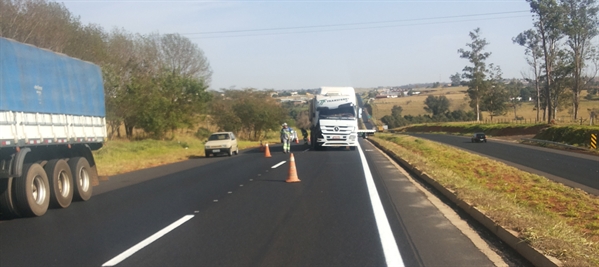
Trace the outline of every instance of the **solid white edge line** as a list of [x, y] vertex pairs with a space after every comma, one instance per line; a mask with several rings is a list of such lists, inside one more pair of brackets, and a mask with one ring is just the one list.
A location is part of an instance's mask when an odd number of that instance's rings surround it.
[[103, 264], [102, 266], [113, 266], [119, 263], [151, 243], [173, 230], [187, 221], [194, 217], [194, 215], [186, 215], [175, 222], [166, 227], [132, 247], [115, 257]]
[[389, 223], [377, 190], [363, 151], [362, 152], [361, 145], [357, 144], [358, 149], [364, 170], [366, 182], [370, 197], [381, 242], [387, 266], [397, 266], [401, 267], [405, 266], [402, 259]]
[[273, 169], [274, 169], [284, 164], [285, 163], [287, 162], [285, 161], [283, 161], [271, 167]]

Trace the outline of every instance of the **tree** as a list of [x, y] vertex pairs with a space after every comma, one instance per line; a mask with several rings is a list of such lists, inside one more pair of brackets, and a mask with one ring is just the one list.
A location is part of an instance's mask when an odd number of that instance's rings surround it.
[[386, 115], [381, 118], [381, 121], [388, 126], [388, 128], [394, 128], [398, 127], [398, 124], [395, 117], [390, 115]]
[[402, 115], [403, 108], [402, 107], [398, 105], [394, 105], [391, 110], [391, 115], [395, 117], [401, 117]]
[[62, 3], [53, 2], [49, 2], [42, 0], [33, 0], [11, 1], [2, 0], [0, 3], [0, 36], [17, 40], [17, 41], [34, 45], [38, 47], [49, 49], [53, 51], [62, 53], [70, 39], [74, 29], [78, 25], [78, 21], [68, 10]]
[[480, 121], [480, 107], [481, 101], [487, 89], [484, 82], [485, 80], [486, 65], [485, 60], [492, 54], [489, 52], [483, 52], [488, 43], [485, 39], [480, 37], [480, 28], [477, 28], [469, 34], [472, 41], [471, 43], [467, 43], [466, 46], [470, 48], [470, 50], [459, 49], [458, 52], [461, 58], [468, 59], [472, 65], [464, 67], [462, 77], [469, 80], [468, 89], [468, 94], [471, 100], [471, 104], [475, 109], [477, 116], [477, 121]]
[[534, 25], [540, 37], [544, 61], [545, 77], [546, 81], [544, 85], [545, 87], [545, 104], [548, 123], [554, 118], [555, 114], [553, 113], [551, 99], [551, 89], [553, 81], [552, 73], [558, 50], [558, 42], [562, 39], [563, 35], [562, 24], [563, 26], [563, 9], [559, 6], [555, 0], [527, 0], [531, 8], [531, 11], [536, 19]]
[[186, 37], [182, 36], [179, 34], [165, 34], [167, 35], [160, 36], [158, 41], [160, 49], [160, 56], [161, 66], [171, 70], [175, 73], [184, 76], [193, 77], [207, 84], [209, 84], [211, 80], [212, 71], [209, 63], [203, 52], [199, 47]]
[[522, 93], [524, 91], [526, 91], [522, 83], [518, 81], [514, 80], [513, 80], [507, 85], [506, 90], [507, 88], [506, 92], [508, 97], [509, 103], [508, 101], [508, 106], [512, 108], [514, 112], [514, 119], [518, 119], [517, 113], [517, 109], [522, 105], [521, 100], [524, 99], [529, 99], [527, 98], [523, 98]]
[[457, 73], [453, 75], [450, 75], [451, 85], [452, 87], [459, 86], [461, 83], [461, 77], [459, 73]]
[[527, 56], [526, 60], [529, 65], [532, 68], [534, 77], [528, 80], [533, 83], [535, 88], [536, 94], [535, 102], [536, 114], [536, 121], [540, 121], [540, 102], [541, 98], [540, 83], [540, 79], [542, 67], [541, 65], [542, 51], [540, 41], [540, 37], [535, 30], [531, 29], [519, 34], [517, 37], [513, 38], [513, 42], [525, 47], [525, 55]]
[[310, 119], [310, 115], [308, 110], [304, 110], [300, 112], [297, 117], [295, 123], [297, 127], [305, 129], [309, 129], [311, 125]]
[[197, 121], [197, 114], [203, 113], [206, 103], [210, 100], [211, 96], [206, 91], [208, 87], [203, 81], [192, 77], [184, 76], [175, 73], [169, 69], [165, 69], [161, 74], [153, 79], [154, 88], [153, 97], [148, 100], [147, 106], [144, 110], [143, 114], [147, 114], [142, 121], [142, 128], [148, 132], [153, 133], [157, 138], [162, 138], [168, 130], [173, 131], [179, 128], [188, 128], [194, 125]]
[[553, 115], [557, 114], [557, 112], [565, 109], [572, 105], [572, 101], [570, 101], [572, 94], [567, 88], [572, 88], [574, 80], [572, 76], [574, 66], [571, 61], [570, 57], [566, 55], [565, 51], [559, 51], [557, 59], [554, 63], [554, 71], [552, 72], [553, 78], [553, 85], [551, 88], [551, 97], [550, 101], [553, 108]]
[[268, 131], [276, 130], [280, 128], [280, 124], [287, 119], [287, 113], [276, 100], [270, 97], [270, 92], [260, 91], [251, 88], [242, 90], [229, 90], [223, 89], [222, 96], [217, 96], [212, 103], [211, 114], [212, 122], [218, 126], [221, 130], [234, 131], [239, 135], [254, 140], [258, 140], [266, 135]]
[[430, 95], [425, 99], [424, 103], [427, 107], [424, 107], [425, 111], [426, 111], [433, 114], [433, 116], [443, 114], [449, 110], [450, 103], [448, 98], [444, 96], [436, 96]]
[[585, 58], [587, 58], [589, 53], [589, 47], [593, 38], [599, 34], [597, 27], [599, 20], [597, 14], [599, 9], [596, 4], [596, 0], [562, 0], [562, 5], [565, 11], [565, 15], [566, 21], [564, 31], [568, 39], [566, 43], [570, 49], [570, 55], [572, 59], [572, 65], [573, 82], [571, 87], [573, 94], [573, 111], [574, 119], [577, 119], [578, 115], [580, 93], [585, 83], [582, 72], [585, 65]]
[[484, 82], [485, 86], [488, 90], [482, 99], [481, 109], [490, 113], [491, 121], [494, 116], [498, 116], [505, 115], [507, 111], [508, 106], [506, 104], [508, 100], [508, 95], [505, 88], [502, 77], [502, 73], [500, 67], [489, 64], [488, 75], [489, 79]]

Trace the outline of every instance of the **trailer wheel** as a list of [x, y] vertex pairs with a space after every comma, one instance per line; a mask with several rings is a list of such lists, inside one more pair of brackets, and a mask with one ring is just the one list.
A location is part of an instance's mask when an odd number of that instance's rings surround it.
[[13, 178], [8, 178], [6, 179], [0, 179], [0, 217], [4, 219], [11, 219], [9, 218], [19, 217], [19, 213], [15, 206], [13, 188]]
[[73, 197], [73, 184], [72, 173], [70, 167], [66, 161], [62, 159], [55, 159], [49, 161], [44, 168], [48, 177], [50, 185], [50, 194], [51, 192], [50, 205], [52, 207], [56, 207], [67, 208], [71, 204]]
[[36, 162], [32, 164], [25, 164], [23, 167], [23, 172], [22, 176], [12, 181], [16, 183], [14, 189], [15, 197], [15, 205], [22, 216], [26, 217], [37, 216], [41, 216], [45, 214], [48, 208], [50, 200], [50, 188], [48, 178], [42, 166]]
[[73, 197], [78, 200], [86, 201], [90, 199], [92, 195], [93, 188], [91, 183], [92, 179], [92, 175], [96, 175], [92, 171], [90, 166], [87, 160], [83, 157], [74, 157], [76, 158], [71, 158], [68, 162], [72, 175], [74, 183], [74, 193]]

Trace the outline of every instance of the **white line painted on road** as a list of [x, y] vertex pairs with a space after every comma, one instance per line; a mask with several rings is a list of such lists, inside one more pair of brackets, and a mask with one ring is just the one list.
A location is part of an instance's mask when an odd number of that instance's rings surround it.
[[274, 169], [284, 164], [285, 163], [287, 162], [285, 161], [283, 161], [271, 167], [273, 169]]
[[387, 266], [401, 267], [405, 266], [400, 254], [394, 237], [381, 201], [363, 151], [362, 150], [360, 145], [358, 144], [358, 149], [364, 170], [365, 178], [371, 201], [379, 234], [383, 249]]
[[176, 228], [184, 223], [194, 217], [194, 215], [186, 215], [180, 219], [175, 222], [164, 228], [158, 232], [142, 241], [110, 260], [103, 264], [102, 266], [113, 266], [119, 263], [135, 253], [158, 239]]

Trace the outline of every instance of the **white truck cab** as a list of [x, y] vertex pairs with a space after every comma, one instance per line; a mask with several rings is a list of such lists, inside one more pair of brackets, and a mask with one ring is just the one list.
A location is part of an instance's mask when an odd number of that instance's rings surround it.
[[359, 132], [369, 131], [367, 130], [358, 130], [358, 120], [361, 115], [361, 108], [358, 107], [354, 87], [321, 87], [319, 93], [315, 95], [310, 105], [311, 134], [312, 146], [313, 149], [319, 149], [323, 147], [339, 147], [344, 146], [349, 147], [353, 151], [357, 145]]

